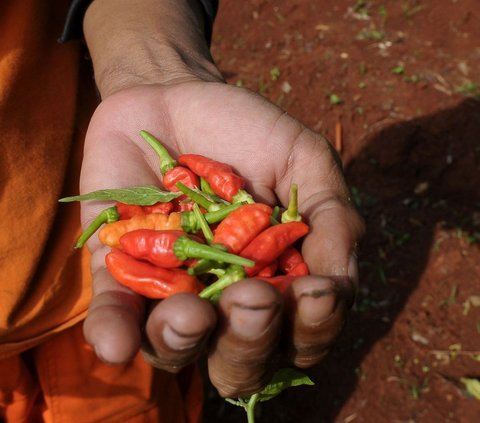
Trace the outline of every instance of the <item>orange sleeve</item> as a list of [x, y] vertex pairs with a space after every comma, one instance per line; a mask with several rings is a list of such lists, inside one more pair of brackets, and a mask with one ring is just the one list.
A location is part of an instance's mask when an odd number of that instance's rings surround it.
[[80, 73], [79, 66], [89, 66], [82, 56], [80, 42], [58, 44], [57, 39], [61, 32], [68, 2], [63, 0], [44, 1], [40, 0], [3, 0], [0, 20], [0, 169], [0, 281], [0, 359], [31, 347], [50, 335], [72, 325], [83, 318], [91, 295], [88, 252], [73, 250], [74, 241], [79, 232], [79, 210], [76, 204], [58, 206], [58, 197], [78, 192], [78, 178], [82, 152], [82, 144], [89, 119], [96, 105], [95, 93], [91, 69]]

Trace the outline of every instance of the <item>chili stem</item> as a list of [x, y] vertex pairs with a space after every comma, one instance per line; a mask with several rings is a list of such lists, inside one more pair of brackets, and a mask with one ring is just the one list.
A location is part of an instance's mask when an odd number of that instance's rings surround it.
[[237, 193], [232, 197], [232, 203], [241, 203], [254, 204], [255, 202], [250, 194], [246, 191], [242, 189], [239, 189]]
[[194, 203], [193, 207], [193, 211], [199, 225], [208, 244], [211, 244], [213, 240], [213, 233], [209, 225], [204, 216], [201, 212], [199, 207], [198, 204]]
[[297, 222], [302, 220], [302, 219], [298, 212], [298, 184], [292, 184], [290, 188], [290, 192], [288, 208], [282, 213], [281, 218], [282, 223], [292, 222], [296, 221]]
[[220, 276], [218, 280], [207, 287], [199, 293], [199, 296], [212, 302], [216, 303], [221, 293], [225, 288], [238, 281], [245, 277], [245, 273], [242, 267], [237, 265], [232, 265], [227, 268], [226, 273], [222, 276]]
[[210, 224], [217, 223], [224, 219], [225, 218], [232, 212], [243, 205], [240, 203], [236, 204], [233, 204], [223, 207], [220, 209], [215, 211], [209, 212], [204, 215], [206, 221]]
[[189, 258], [203, 258], [213, 260], [222, 263], [236, 264], [241, 266], [252, 267], [256, 264], [254, 261], [229, 253], [222, 251], [217, 248], [202, 244], [191, 239], [186, 236], [180, 236], [175, 242], [173, 246], [174, 254], [181, 260], [185, 260]]
[[144, 130], [139, 133], [146, 142], [152, 147], [160, 159], [160, 170], [163, 175], [169, 170], [175, 167], [177, 163], [176, 162], [169, 153], [167, 149], [162, 145], [160, 141], [151, 134]]
[[202, 191], [206, 193], [211, 195], [215, 195], [215, 193], [208, 182], [202, 177], [200, 177], [200, 187]]
[[189, 198], [208, 211], [212, 211], [219, 210], [222, 206], [207, 199], [200, 193], [196, 191], [191, 189], [182, 183], [177, 181], [176, 185], [179, 190], [184, 194], [188, 196]]
[[82, 248], [87, 241], [99, 228], [103, 224], [108, 223], [112, 223], [119, 220], [120, 216], [116, 207], [114, 206], [103, 210], [90, 224], [81, 235], [75, 244], [75, 248]]

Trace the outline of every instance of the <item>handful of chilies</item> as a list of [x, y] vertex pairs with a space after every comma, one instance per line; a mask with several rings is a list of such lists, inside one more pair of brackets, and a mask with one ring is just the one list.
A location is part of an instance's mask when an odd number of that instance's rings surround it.
[[289, 207], [285, 210], [256, 202], [244, 189], [244, 180], [228, 165], [196, 154], [182, 154], [175, 160], [158, 140], [146, 131], [140, 131], [141, 135], [159, 155], [164, 190], [154, 186], [148, 186], [101, 190], [78, 196], [63, 198], [61, 202], [92, 200], [114, 200], [115, 205], [102, 211], [83, 232], [75, 246], [80, 249], [97, 230], [100, 241], [113, 249], [106, 256], [106, 265], [112, 275], [119, 283], [148, 298], [162, 299], [179, 292], [192, 292], [215, 303], [225, 287], [247, 277], [256, 277], [274, 285], [282, 292], [286, 290], [294, 277], [308, 274], [308, 268], [295, 244], [310, 231], [297, 212], [297, 185], [291, 184]]
[[[273, 285], [282, 293], [286, 291], [296, 276], [308, 275], [309, 271], [297, 245], [310, 229], [298, 213], [296, 184], [291, 185], [289, 203], [285, 210], [256, 202], [244, 189], [244, 180], [228, 165], [199, 155], [185, 154], [174, 160], [163, 145], [149, 133], [141, 131], [141, 135], [159, 155], [164, 190], [154, 186], [147, 186], [100, 190], [78, 196], [63, 198], [62, 202], [91, 200], [114, 201], [115, 205], [102, 211], [83, 232], [75, 246], [80, 249], [96, 231], [101, 243], [112, 248], [105, 258], [106, 265], [113, 277], [121, 284], [146, 298], [163, 299], [180, 292], [192, 292], [215, 304], [226, 287], [247, 277], [259, 278]], [[257, 403], [271, 399], [288, 387], [314, 384], [307, 376], [298, 370], [286, 368], [276, 372], [270, 384], [251, 396], [228, 401], [245, 409], [249, 423], [254, 421], [254, 409]]]

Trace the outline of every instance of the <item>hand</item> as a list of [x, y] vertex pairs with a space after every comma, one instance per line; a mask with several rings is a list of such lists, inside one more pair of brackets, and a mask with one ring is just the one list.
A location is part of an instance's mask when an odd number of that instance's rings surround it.
[[[286, 361], [301, 367], [309, 367], [321, 360], [341, 329], [348, 309], [352, 303], [357, 282], [355, 250], [364, 226], [351, 204], [340, 167], [328, 142], [261, 97], [243, 89], [214, 82], [205, 82], [193, 79], [167, 85], [146, 85], [120, 90], [104, 100], [93, 117], [87, 134], [81, 184], [81, 192], [138, 185], [157, 184], [161, 181], [157, 157], [139, 135], [141, 128], [158, 137], [174, 156], [183, 153], [197, 153], [229, 164], [248, 181], [246, 188], [258, 202], [287, 204], [291, 182], [298, 184], [300, 211], [312, 228], [303, 245], [302, 252], [313, 276], [297, 278], [284, 299], [269, 284], [253, 279], [238, 282], [224, 291], [217, 312], [208, 303], [193, 295], [181, 294], [148, 306], [142, 298], [115, 282], [104, 266], [105, 247], [93, 238], [88, 245], [93, 253], [94, 296], [85, 325], [85, 335], [100, 357], [111, 363], [125, 362], [132, 358], [143, 344], [145, 356], [153, 365], [173, 372], [196, 359], [204, 347], [208, 348], [210, 378], [223, 397], [243, 396], [261, 388], [268, 380], [277, 362]], [[85, 226], [105, 205], [86, 202], [82, 209], [82, 219]], [[145, 326], [145, 337], [142, 341], [142, 330]]]

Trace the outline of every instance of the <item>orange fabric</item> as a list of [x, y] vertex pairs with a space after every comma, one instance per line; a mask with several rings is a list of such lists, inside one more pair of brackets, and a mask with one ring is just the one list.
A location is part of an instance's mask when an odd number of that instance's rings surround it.
[[[2, 0], [0, 19], [0, 170], [1, 190], [0, 213], [2, 217], [0, 236], [0, 357], [5, 357], [25, 349], [83, 318], [90, 296], [87, 251], [75, 252], [72, 247], [78, 230], [78, 205], [61, 207], [57, 210], [57, 199], [61, 196], [66, 174], [67, 178], [66, 190], [76, 192], [79, 160], [82, 148], [81, 141], [94, 103], [92, 94], [89, 106], [79, 110], [76, 103], [79, 77], [80, 47], [78, 43], [59, 45], [56, 41], [61, 29], [68, 1], [24, 0]], [[77, 156], [69, 162], [72, 145]]]
[[[153, 369], [139, 357], [129, 365], [113, 367], [100, 362], [83, 340], [81, 327], [91, 296], [88, 250], [77, 251], [72, 248], [79, 233], [79, 208], [77, 204], [57, 204], [57, 198], [78, 192], [78, 178], [86, 128], [97, 102], [91, 70], [84, 58], [80, 42], [59, 45], [56, 40], [60, 35], [69, 0], [1, 0], [0, 13], [0, 233], [0, 422], [4, 418], [8, 422], [130, 422], [197, 422], [201, 408], [200, 380], [197, 373], [187, 378], [182, 388], [178, 378]], [[188, 415], [185, 410], [186, 401], [190, 405]]]
[[[152, 422], [179, 423], [198, 422], [201, 410], [197, 387], [201, 383], [198, 371], [186, 372], [185, 389], [177, 383], [177, 376], [155, 369], [146, 364], [140, 354], [130, 364], [113, 366], [101, 362], [83, 339], [81, 323], [70, 328], [51, 338], [23, 356], [16, 356], [0, 361], [0, 370], [3, 388], [0, 392], [0, 417], [6, 418], [8, 423], [33, 422], [55, 423], [88, 422], [121, 422], [129, 423]], [[187, 413], [182, 406], [184, 398], [193, 400]], [[32, 374], [29, 368], [35, 368], [36, 372]]]

